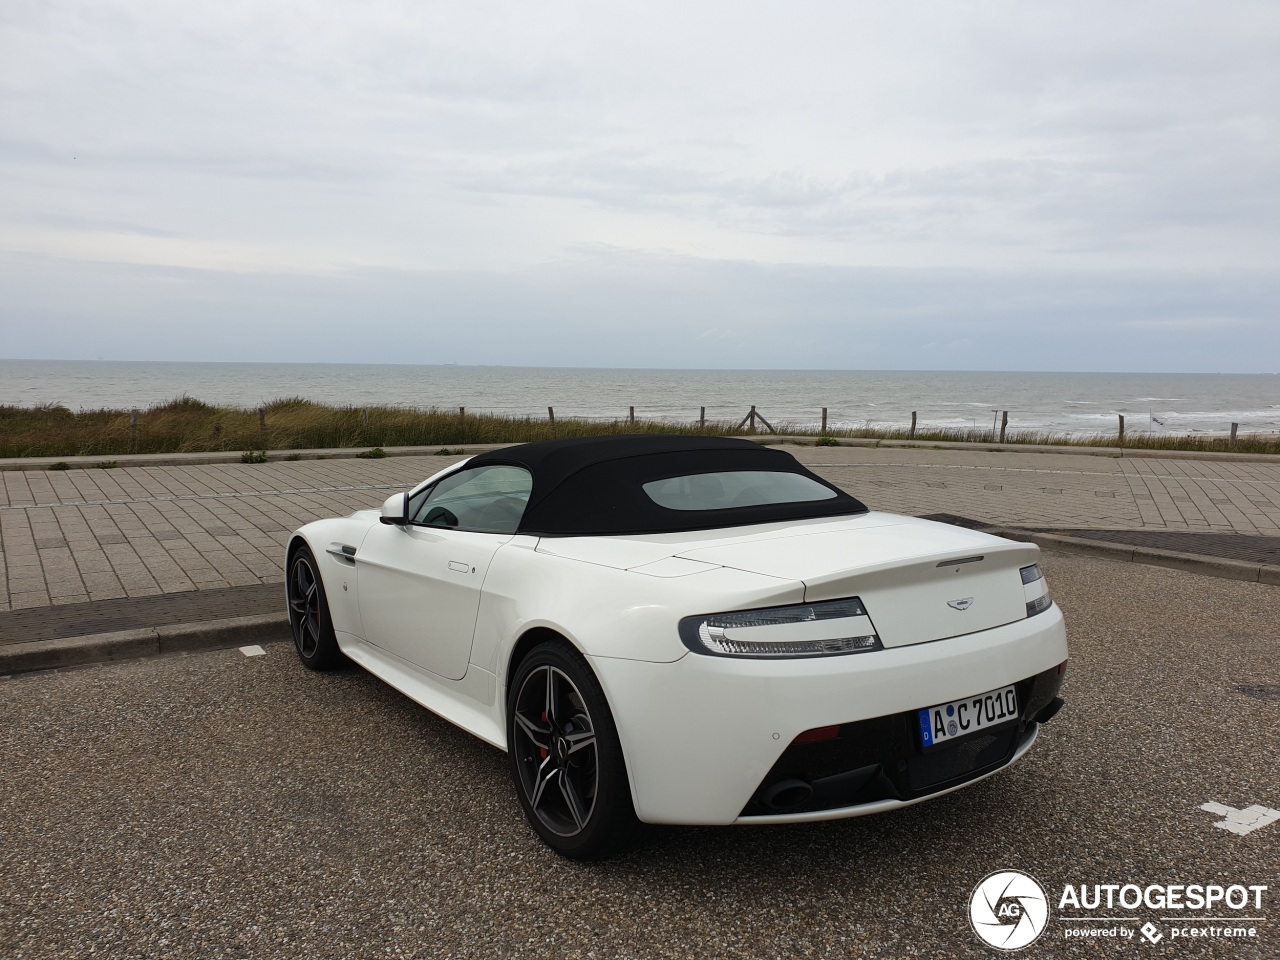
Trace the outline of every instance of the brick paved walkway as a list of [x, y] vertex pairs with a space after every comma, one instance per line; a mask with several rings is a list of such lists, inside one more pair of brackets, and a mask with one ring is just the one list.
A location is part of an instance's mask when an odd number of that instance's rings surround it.
[[250, 465], [217, 465], [0, 473], [0, 555], [6, 576], [0, 587], [0, 609], [13, 609], [280, 582], [282, 547], [289, 532], [309, 520], [369, 507], [460, 458], [415, 457], [380, 460], [332, 460]]
[[875, 508], [913, 514], [949, 513], [1009, 526], [1132, 529], [1144, 528], [1263, 535], [1280, 535], [1280, 462], [1234, 462], [1094, 457], [1079, 455], [1000, 453], [919, 449], [787, 448], [821, 474], [855, 493]]
[[[366, 460], [326, 460], [277, 463], [130, 467], [105, 470], [0, 471], [0, 611], [83, 604], [280, 583], [282, 547], [289, 532], [306, 521], [372, 506], [459, 458], [424, 456]], [[873, 508], [912, 514], [949, 513], [994, 524], [1042, 529], [1280, 537], [1280, 463], [1105, 458], [1077, 455], [914, 449], [786, 447], [816, 471], [864, 499]], [[18, 622], [0, 615], [0, 643]], [[1182, 540], [1218, 551], [1226, 541]]]

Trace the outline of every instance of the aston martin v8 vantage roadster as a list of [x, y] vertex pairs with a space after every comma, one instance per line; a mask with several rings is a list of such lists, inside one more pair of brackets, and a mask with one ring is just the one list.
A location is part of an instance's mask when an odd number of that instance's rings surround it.
[[376, 509], [306, 524], [291, 537], [286, 562], [288, 608], [298, 655], [313, 670], [353, 661], [441, 716], [508, 753], [516, 794], [532, 829], [559, 854], [582, 860], [607, 856], [629, 840], [638, 824], [765, 824], [840, 818], [892, 810], [969, 785], [1020, 759], [1058, 709], [1067, 656], [1064, 622], [1038, 566], [1038, 547], [956, 527], [872, 510], [777, 448], [724, 438], [641, 436], [550, 441], [498, 449], [451, 466]]

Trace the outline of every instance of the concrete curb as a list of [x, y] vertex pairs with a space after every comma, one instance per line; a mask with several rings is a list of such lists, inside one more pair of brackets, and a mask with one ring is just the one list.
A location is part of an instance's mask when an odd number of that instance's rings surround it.
[[1165, 550], [1020, 529], [995, 527], [983, 531], [1010, 539], [1034, 543], [1043, 549], [1055, 552], [1164, 567], [1198, 575], [1280, 586], [1280, 566]]
[[0, 645], [0, 675], [13, 674], [93, 663], [141, 658], [160, 654], [218, 649], [292, 639], [287, 615], [281, 614], [221, 619], [128, 631]]

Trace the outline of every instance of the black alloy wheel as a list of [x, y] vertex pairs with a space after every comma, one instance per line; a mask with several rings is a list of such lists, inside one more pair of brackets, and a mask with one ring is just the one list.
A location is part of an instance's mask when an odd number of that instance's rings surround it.
[[345, 659], [338, 647], [331, 620], [323, 583], [318, 573], [314, 556], [308, 548], [304, 546], [297, 549], [290, 562], [287, 584], [287, 593], [290, 623], [296, 649], [303, 664], [312, 670], [328, 670], [340, 665]]
[[549, 642], [534, 649], [517, 669], [508, 704], [508, 745], [513, 778], [525, 815], [540, 837], [557, 852], [572, 859], [601, 859], [618, 851], [632, 839], [637, 825], [626, 770], [612, 715], [599, 685], [582, 656], [565, 642]]

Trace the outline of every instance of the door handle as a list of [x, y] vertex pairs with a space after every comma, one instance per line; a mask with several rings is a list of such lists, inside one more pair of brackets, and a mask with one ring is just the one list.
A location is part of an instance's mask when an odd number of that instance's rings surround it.
[[451, 571], [463, 573], [468, 573], [471, 569], [468, 564], [456, 561], [449, 561], [448, 566]]

